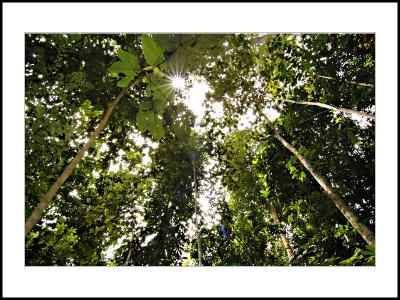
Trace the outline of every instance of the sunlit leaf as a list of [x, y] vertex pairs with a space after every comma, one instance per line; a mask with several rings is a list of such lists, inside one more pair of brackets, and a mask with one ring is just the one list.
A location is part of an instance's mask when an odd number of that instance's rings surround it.
[[126, 87], [129, 83], [140, 70], [140, 66], [137, 57], [121, 49], [118, 52], [118, 56], [120, 61], [114, 63], [108, 70], [112, 76], [117, 78], [121, 78], [117, 85], [120, 87]]
[[161, 63], [165, 60], [163, 48], [154, 40], [154, 38], [148, 35], [144, 34], [143, 36], [142, 34], [142, 47], [145, 58], [147, 63], [151, 66], [156, 66]]

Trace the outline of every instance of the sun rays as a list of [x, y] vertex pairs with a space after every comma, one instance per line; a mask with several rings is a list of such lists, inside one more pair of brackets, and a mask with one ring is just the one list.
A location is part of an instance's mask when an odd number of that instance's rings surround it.
[[175, 75], [171, 78], [171, 82], [172, 86], [175, 90], [184, 90], [186, 85], [185, 79], [178, 74], [176, 75]]
[[186, 82], [185, 77], [183, 71], [183, 67], [179, 68], [175, 67], [176, 68], [172, 68], [172, 72], [167, 76], [170, 82], [172, 89], [179, 91], [183, 91], [184, 90], [186, 86]]
[[206, 81], [202, 78], [183, 72], [183, 67], [179, 68], [172, 68], [172, 71], [166, 76], [168, 80], [167, 81], [168, 88], [167, 89], [175, 94], [175, 102], [183, 102], [196, 116], [199, 120], [203, 117], [205, 108], [203, 106], [203, 102], [205, 98], [205, 95], [210, 89]]

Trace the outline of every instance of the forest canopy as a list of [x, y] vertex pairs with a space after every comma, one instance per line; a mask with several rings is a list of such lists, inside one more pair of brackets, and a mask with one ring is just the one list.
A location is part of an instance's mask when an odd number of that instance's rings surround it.
[[332, 266], [375, 265], [375, 34], [71, 34], [25, 34], [25, 266], [71, 266]]

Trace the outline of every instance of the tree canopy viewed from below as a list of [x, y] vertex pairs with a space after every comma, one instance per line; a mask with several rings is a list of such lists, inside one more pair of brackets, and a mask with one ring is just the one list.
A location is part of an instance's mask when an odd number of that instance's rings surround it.
[[25, 34], [25, 266], [344, 266], [375, 265], [375, 34], [202, 34], [47, 34]]

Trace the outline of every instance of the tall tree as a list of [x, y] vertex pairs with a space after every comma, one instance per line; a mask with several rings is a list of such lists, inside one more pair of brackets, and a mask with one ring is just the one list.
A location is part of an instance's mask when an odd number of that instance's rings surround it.
[[360, 222], [358, 218], [351, 210], [346, 204], [342, 197], [335, 191], [330, 183], [321, 175], [316, 171], [304, 156], [299, 153], [299, 151], [286, 141], [275, 129], [271, 123], [267, 121], [268, 126], [272, 129], [274, 135], [283, 145], [286, 148], [296, 156], [321, 186], [324, 190], [329, 196], [343, 215], [347, 218], [350, 223], [358, 232], [364, 239], [369, 245], [375, 243], [375, 237], [372, 231], [364, 224]]
[[[187, 34], [26, 34], [26, 51], [25, 135], [26, 167], [25, 217], [27, 221], [26, 238], [26, 265], [33, 265], [282, 265], [374, 265], [375, 188], [375, 87], [374, 35], [356, 34], [231, 34], [225, 35]], [[202, 119], [191, 112], [194, 91], [198, 88], [196, 78], [206, 80], [210, 87], [204, 102], [205, 115]], [[174, 90], [172, 80], [185, 80], [185, 87]]]
[[87, 150], [93, 145], [94, 141], [97, 137], [106, 124], [111, 114], [115, 107], [121, 99], [127, 92], [132, 85], [128, 84], [113, 101], [110, 105], [105, 114], [103, 118], [89, 139], [74, 158], [68, 165], [60, 176], [52, 185], [48, 191], [41, 199], [26, 222], [25, 225], [25, 235], [27, 235], [38, 222], [42, 215], [44, 210], [48, 207], [50, 202], [61, 186], [68, 178], [72, 173], [75, 168], [82, 159]]

